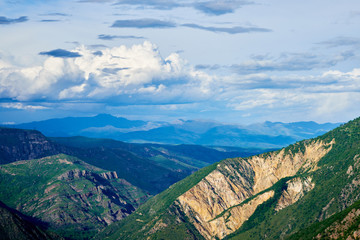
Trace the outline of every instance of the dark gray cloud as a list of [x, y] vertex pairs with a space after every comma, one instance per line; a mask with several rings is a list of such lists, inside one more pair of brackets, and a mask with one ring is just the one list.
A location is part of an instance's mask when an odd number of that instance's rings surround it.
[[360, 46], [360, 38], [348, 37], [338, 37], [329, 40], [317, 43], [318, 44], [324, 45], [331, 48], [335, 47], [348, 46]]
[[222, 32], [232, 34], [244, 33], [257, 32], [271, 32], [272, 30], [264, 28], [252, 27], [243, 27], [239, 26], [231, 27], [215, 27], [209, 26], [211, 27], [205, 26], [203, 26], [195, 24], [182, 24], [181, 26], [189, 27], [191, 28], [200, 29], [213, 32]]
[[229, 13], [233, 13], [236, 9], [240, 8], [245, 5], [253, 4], [253, 2], [246, 1], [232, 0], [228, 0], [226, 1], [211, 1], [199, 2], [194, 4], [194, 8], [203, 12], [209, 15], [221, 15]]
[[115, 21], [111, 27], [122, 28], [172, 28], [176, 27], [176, 24], [170, 21], [164, 21], [156, 19], [146, 18], [142, 19], [126, 20], [119, 20]]
[[101, 34], [97, 36], [99, 37], [98, 38], [102, 40], [106, 40], [123, 39], [144, 39], [144, 37], [137, 36], [119, 35], [111, 35]]
[[63, 49], [56, 49], [54, 50], [53, 50], [45, 52], [40, 52], [39, 55], [45, 55], [54, 57], [67, 58], [72, 58], [81, 57], [82, 55], [78, 54], [80, 53], [68, 51]]
[[11, 24], [24, 22], [28, 21], [28, 17], [26, 16], [22, 16], [18, 18], [13, 18], [15, 19], [4, 17], [5, 16], [0, 16], [0, 24]]

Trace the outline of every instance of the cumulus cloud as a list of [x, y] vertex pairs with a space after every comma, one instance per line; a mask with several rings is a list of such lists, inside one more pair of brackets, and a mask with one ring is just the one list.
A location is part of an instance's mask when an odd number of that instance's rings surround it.
[[2, 16], [0, 16], [0, 24], [11, 24], [24, 22], [28, 21], [28, 17], [24, 16], [22, 16], [18, 18], [9, 18]]
[[244, 33], [257, 32], [271, 32], [271, 30], [270, 29], [255, 27], [244, 27], [240, 26], [228, 27], [219, 27], [207, 26], [203, 26], [195, 24], [182, 24], [181, 26], [187, 27], [204, 30], [214, 32], [222, 32], [232, 34]]
[[[319, 112], [323, 114], [324, 118], [338, 114], [344, 111], [350, 112], [358, 106], [360, 99], [360, 68], [349, 71], [326, 71], [317, 75], [306, 75], [294, 72], [287, 74], [271, 71], [260, 73], [233, 74], [217, 76], [203, 72], [204, 68], [191, 66], [177, 54], [173, 53], [165, 57], [161, 56], [156, 46], [148, 42], [130, 47], [122, 46], [110, 48], [105, 47], [98, 51], [86, 46], [80, 46], [72, 50], [82, 56], [74, 58], [63, 58], [46, 56], [42, 65], [24, 67], [15, 65], [10, 61], [6, 62], [4, 57], [0, 58], [0, 98], [14, 103], [3, 103], [0, 107], [30, 110], [40, 110], [53, 104], [77, 103], [98, 104], [105, 106], [116, 107], [128, 105], [137, 105], [166, 106], [162, 109], [169, 111], [184, 103], [188, 106], [207, 106], [197, 111], [213, 108], [229, 109], [253, 116], [263, 116], [274, 112], [284, 116], [298, 112], [319, 119]], [[268, 61], [271, 56], [254, 56], [257, 61]], [[38, 104], [26, 104], [35, 102]]]
[[142, 18], [144, 19], [124, 20], [118, 20], [113, 23], [111, 27], [122, 28], [172, 28], [176, 27], [176, 24], [173, 22], [169, 21], [165, 21], [156, 19], [148, 18]]
[[55, 49], [55, 50], [40, 52], [39, 55], [46, 55], [54, 57], [65, 58], [72, 58], [81, 57], [81, 55], [77, 52], [68, 51], [63, 49]]
[[28, 100], [47, 101], [72, 101], [77, 100], [93, 102], [107, 102], [111, 104], [159, 104], [180, 103], [192, 101], [202, 101], [212, 96], [213, 92], [213, 77], [192, 68], [178, 54], [174, 53], [165, 58], [161, 56], [156, 46], [148, 42], [130, 47], [122, 46], [102, 49], [100, 54], [96, 54], [89, 48], [81, 46], [74, 50], [80, 56], [75, 58], [63, 57], [48, 57], [42, 65], [25, 68], [14, 66], [4, 61], [0, 62], [0, 98], [8, 98], [20, 101]]
[[144, 39], [144, 37], [129, 35], [114, 35], [100, 34], [99, 36], [98, 34], [98, 39], [105, 40], [124, 39]]

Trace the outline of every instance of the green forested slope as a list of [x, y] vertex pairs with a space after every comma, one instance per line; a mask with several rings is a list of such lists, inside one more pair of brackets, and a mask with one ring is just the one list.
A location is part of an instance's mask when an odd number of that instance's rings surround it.
[[[284, 159], [301, 156], [305, 159], [312, 159], [312, 152], [305, 149], [311, 144], [323, 143], [324, 150], [330, 150], [314, 165], [300, 167], [297, 173], [288, 178], [280, 179], [276, 185], [264, 191], [273, 190], [275, 193], [272, 198], [258, 206], [249, 219], [236, 231], [225, 238], [230, 239], [282, 239], [310, 226], [314, 223], [322, 221], [335, 214], [347, 208], [360, 199], [360, 117], [317, 138], [296, 143], [280, 151], [260, 155], [259, 157], [266, 159], [272, 156], [282, 154]], [[192, 181], [190, 176], [152, 199], [128, 218], [105, 229], [97, 238], [117, 239], [123, 237], [127, 239], [199, 239], [203, 238], [195, 226], [194, 220], [189, 220], [189, 213], [185, 214], [183, 208], [175, 209], [180, 204], [173, 204], [177, 198], [201, 180]], [[289, 189], [288, 181], [295, 178], [302, 179], [312, 179], [313, 187], [283, 209], [277, 209], [280, 197]], [[204, 171], [199, 177], [203, 177], [222, 166], [226, 168], [231, 161], [226, 160]], [[235, 172], [229, 174], [228, 179], [235, 177]], [[191, 182], [188, 188], [181, 186]], [[250, 162], [251, 158], [239, 161]], [[249, 201], [254, 198], [248, 198], [244, 203]], [[185, 191], [178, 191], [179, 187]], [[166, 198], [169, 194], [172, 198]], [[203, 199], [204, 203], [209, 200]], [[252, 179], [247, 179], [251, 183]], [[240, 167], [237, 171], [241, 172]]]

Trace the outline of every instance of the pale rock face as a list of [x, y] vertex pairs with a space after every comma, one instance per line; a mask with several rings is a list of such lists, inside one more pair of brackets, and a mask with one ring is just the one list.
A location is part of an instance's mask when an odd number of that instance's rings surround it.
[[223, 216], [216, 219], [210, 222], [209, 223], [212, 229], [217, 229], [214, 231], [212, 236], [216, 236], [221, 239], [230, 234], [234, 232], [241, 227], [244, 222], [248, 220], [255, 211], [257, 207], [269, 199], [274, 196], [274, 191], [271, 190], [260, 195], [256, 197], [247, 203], [236, 206], [228, 210]]
[[114, 171], [110, 172], [101, 173], [100, 176], [107, 180], [113, 179], [117, 179], [118, 177], [117, 173]]
[[286, 155], [284, 148], [278, 153], [274, 152], [268, 157], [264, 158], [259, 156], [255, 156], [250, 158], [249, 162], [253, 168], [255, 173], [255, 183], [253, 187], [255, 193], [266, 189], [270, 187], [279, 180], [286, 177], [294, 176], [300, 169], [313, 171], [317, 169], [317, 164], [321, 158], [325, 156], [331, 149], [335, 141], [333, 141], [327, 144], [321, 141], [313, 142], [307, 145], [305, 145], [305, 149], [304, 153], [300, 152], [294, 154], [290, 152]]
[[306, 192], [310, 191], [314, 188], [315, 184], [313, 182], [312, 184], [312, 179], [310, 176], [305, 179], [303, 179], [299, 177], [289, 180], [286, 184], [287, 184], [287, 190], [284, 190], [281, 196], [275, 209], [277, 211], [278, 211], [287, 207], [295, 203], [301, 198], [303, 197]]
[[[246, 160], [240, 159], [234, 159], [230, 161], [226, 161], [218, 165], [216, 170], [212, 172], [191, 189], [179, 197], [176, 202], [201, 234], [207, 239], [213, 239], [217, 237], [221, 239], [239, 229], [242, 225], [255, 211], [257, 206], [274, 196], [274, 191], [269, 191], [257, 196], [253, 199], [245, 204], [240, 205], [245, 200], [269, 188], [282, 178], [294, 176], [299, 170], [306, 171], [311, 171], [315, 170], [320, 159], [328, 153], [335, 142], [333, 141], [327, 144], [321, 141], [313, 141], [306, 144], [304, 150], [293, 153], [290, 151], [286, 153], [284, 149], [267, 155], [254, 156]], [[300, 199], [306, 191], [310, 191], [314, 186], [311, 182], [311, 177], [303, 180], [297, 179], [288, 182], [288, 192], [283, 194], [282, 202], [278, 204], [280, 209], [292, 204]], [[221, 218], [217, 216], [225, 211]]]

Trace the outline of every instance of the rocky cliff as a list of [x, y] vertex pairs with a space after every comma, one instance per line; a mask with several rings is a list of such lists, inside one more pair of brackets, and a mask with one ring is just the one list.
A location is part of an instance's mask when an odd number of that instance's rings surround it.
[[[287, 177], [293, 177], [300, 169], [303, 171], [312, 171], [316, 168], [318, 161], [330, 151], [334, 140], [329, 143], [314, 140], [304, 144], [303, 151], [282, 150], [278, 152], [251, 157], [247, 159], [237, 159], [227, 160], [223, 162], [212, 172], [196, 185], [184, 194], [179, 197], [177, 203], [197, 229], [206, 239], [212, 239], [213, 237], [222, 238], [236, 231], [255, 211], [256, 207], [268, 200], [269, 198], [274, 196], [274, 191], [269, 190], [259, 195], [260, 192], [268, 189], [281, 179]], [[301, 197], [304, 190], [310, 190], [312, 186], [310, 178], [304, 181], [295, 179], [288, 182], [287, 189], [279, 200], [279, 204], [278, 210], [294, 203]], [[256, 195], [258, 195], [245, 204], [240, 204]]]
[[130, 214], [142, 203], [147, 199], [148, 195], [124, 180], [118, 178], [115, 172], [107, 172], [103, 170], [92, 166], [76, 158], [62, 154], [54, 156], [24, 161], [19, 161], [9, 164], [0, 166], [0, 199], [10, 206], [21, 212], [41, 220], [49, 225], [51, 229], [55, 229], [59, 233], [71, 238], [75, 232], [81, 230], [84, 235], [75, 237], [76, 238], [86, 238], [86, 235], [90, 236], [99, 229], [114, 222], [122, 219]]
[[51, 142], [43, 135], [39, 132], [35, 130], [27, 130], [4, 128], [0, 128], [0, 164], [4, 164], [16, 161], [32, 159], [39, 158], [60, 153], [57, 145]]
[[348, 207], [360, 198], [359, 180], [360, 132], [360, 117], [318, 138], [302, 141], [280, 150], [247, 158], [227, 159], [200, 172], [195, 176], [186, 179], [174, 185], [168, 190], [152, 199], [151, 204], [145, 204], [131, 216], [123, 221], [120, 226], [115, 224], [100, 234], [99, 238], [107, 237], [111, 239], [123, 238], [130, 239], [171, 239], [170, 236], [181, 239], [283, 239], [316, 221], [321, 221]]

